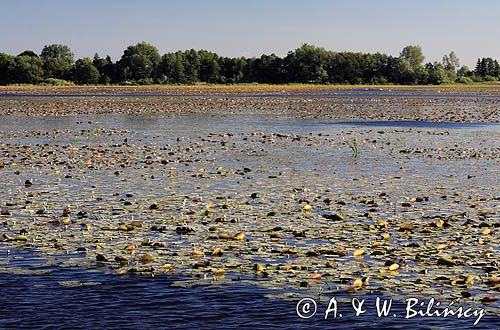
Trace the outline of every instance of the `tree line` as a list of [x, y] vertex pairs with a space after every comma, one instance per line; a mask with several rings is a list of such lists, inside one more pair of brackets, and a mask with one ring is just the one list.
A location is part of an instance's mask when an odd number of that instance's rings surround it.
[[489, 57], [478, 59], [475, 69], [470, 69], [466, 66], [460, 66], [459, 60], [454, 51], [444, 56], [442, 62], [424, 63], [425, 59], [421, 47], [412, 45], [405, 47], [397, 57], [379, 53], [343, 52], [330, 51], [313, 45], [305, 44], [282, 57], [273, 54], [250, 58], [240, 57], [225, 57], [206, 50], [191, 50], [172, 52], [161, 55], [153, 45], [143, 42], [128, 47], [118, 61], [113, 62], [109, 56], [100, 57], [97, 53], [93, 59], [86, 57], [76, 60], [69, 46], [57, 44], [44, 46], [40, 54], [27, 50], [16, 56], [0, 53], [0, 84], [62, 84], [66, 83], [85, 84], [193, 84], [198, 82], [228, 84], [239, 83], [268, 83], [275, 84], [298, 83], [339, 84], [426, 84], [465, 83], [500, 80], [500, 66], [497, 60]]

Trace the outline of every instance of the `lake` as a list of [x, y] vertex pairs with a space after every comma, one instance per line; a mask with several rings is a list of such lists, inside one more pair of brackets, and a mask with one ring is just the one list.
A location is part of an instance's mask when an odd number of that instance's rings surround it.
[[[434, 298], [445, 306], [451, 303], [487, 313], [475, 328], [491, 329], [500, 327], [498, 293], [498, 256], [500, 124], [419, 121], [341, 120], [284, 117], [253, 112], [236, 114], [224, 113], [93, 114], [52, 117], [3, 116], [0, 122], [0, 210], [0, 247], [0, 302], [3, 307], [0, 328], [219, 328], [360, 328], [364, 327], [405, 328], [471, 328], [476, 317], [416, 317], [405, 319], [405, 299], [416, 297], [423, 302]], [[297, 316], [297, 302], [307, 297], [317, 300], [317, 314], [307, 320]], [[376, 317], [375, 298], [395, 300], [389, 317]], [[324, 320], [324, 313], [332, 296], [338, 300], [341, 317]], [[355, 318], [351, 300], [365, 300], [366, 313]]]

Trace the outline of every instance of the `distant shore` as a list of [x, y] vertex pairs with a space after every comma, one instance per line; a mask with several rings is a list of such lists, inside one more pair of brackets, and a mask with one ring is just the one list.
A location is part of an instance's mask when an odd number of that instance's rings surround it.
[[340, 120], [405, 120], [463, 122], [485, 122], [496, 123], [500, 122], [500, 84], [420, 86], [375, 85], [310, 85], [306, 84], [274, 85], [248, 84], [220, 85], [197, 84], [193, 85], [99, 86], [0, 86], [0, 115], [59, 116], [87, 114], [145, 114], [168, 113], [203, 113], [235, 115], [252, 113], [281, 117]]
[[271, 93], [315, 91], [332, 91], [341, 90], [364, 89], [401, 90], [405, 91], [412, 90], [430, 90], [439, 91], [443, 93], [477, 93], [500, 94], [500, 83], [476, 83], [472, 84], [425, 85], [347, 85], [313, 84], [203, 84], [181, 85], [65, 85], [61, 86], [39, 85], [16, 85], [0, 86], [0, 95], [5, 94], [50, 94], [55, 93], [66, 94], [107, 93], [105, 94], [126, 93], [176, 93], [180, 94], [203, 93]]

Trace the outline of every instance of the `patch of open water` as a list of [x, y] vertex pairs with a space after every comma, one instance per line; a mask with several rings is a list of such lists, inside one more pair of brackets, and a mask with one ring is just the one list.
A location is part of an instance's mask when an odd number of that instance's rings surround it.
[[305, 92], [295, 92], [289, 93], [284, 91], [280, 93], [150, 93], [128, 92], [114, 93], [110, 95], [109, 93], [66, 93], [62, 94], [52, 93], [6, 93], [0, 94], [0, 98], [29, 98], [33, 97], [38, 98], [42, 97], [45, 98], [101, 98], [116, 97], [123, 98], [132, 97], [136, 98], [149, 97], [205, 97], [210, 98], [214, 97], [229, 98], [363, 98], [372, 98], [399, 99], [403, 98], [410, 99], [463, 99], [467, 100], [472, 99], [500, 99], [500, 94], [456, 93], [441, 93], [440, 91], [411, 89], [400, 90], [369, 88], [353, 88], [349, 89], [327, 91], [321, 90], [313, 90]]
[[[187, 288], [175, 286], [175, 281], [180, 278], [164, 276], [129, 276], [121, 277], [105, 274], [95, 269], [84, 270], [73, 268], [61, 268], [47, 267], [48, 272], [37, 275], [14, 275], [0, 272], [0, 304], [2, 311], [0, 329], [192, 329], [232, 329], [239, 328], [266, 329], [347, 329], [372, 327], [398, 329], [412, 328], [417, 329], [453, 329], [473, 327], [474, 318], [462, 318], [418, 317], [406, 319], [406, 302], [394, 300], [391, 312], [387, 317], [377, 317], [376, 297], [389, 300], [380, 293], [357, 296], [345, 294], [335, 296], [338, 306], [337, 319], [332, 312], [325, 317], [331, 295], [325, 294], [323, 300], [311, 296], [317, 303], [317, 313], [307, 320], [297, 316], [296, 308], [300, 298], [287, 299], [271, 298], [266, 296], [283, 292], [235, 282], [229, 285], [204, 285]], [[18, 258], [5, 266], [20, 266], [40, 261], [31, 251], [11, 250]], [[494, 329], [500, 326], [498, 317], [486, 314], [474, 329]], [[363, 300], [366, 313], [356, 316], [351, 303], [352, 298]]]

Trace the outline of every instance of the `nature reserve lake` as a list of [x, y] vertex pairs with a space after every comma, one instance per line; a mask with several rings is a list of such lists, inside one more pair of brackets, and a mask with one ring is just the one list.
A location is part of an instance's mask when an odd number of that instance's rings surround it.
[[[29, 328], [37, 326], [75, 328], [344, 328], [376, 326], [394, 328], [472, 328], [475, 318], [416, 317], [405, 320], [405, 299], [412, 297], [425, 301], [434, 298], [444, 306], [454, 301], [455, 306], [484, 310], [486, 314], [474, 328], [500, 328], [499, 278], [500, 136], [500, 86], [405, 88], [392, 87], [370, 88], [254, 88], [226, 87], [29, 88], [7, 87], [0, 90], [0, 303], [3, 307], [0, 328]], [[317, 300], [318, 313], [309, 319], [298, 317], [297, 302], [307, 297]], [[377, 297], [395, 301], [389, 317], [378, 317], [373, 306]], [[335, 297], [343, 317], [323, 319], [331, 297]], [[351, 304], [353, 298], [365, 300], [366, 313], [356, 317]]]

